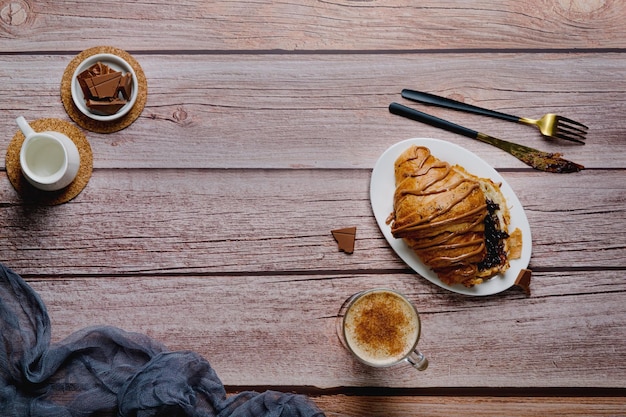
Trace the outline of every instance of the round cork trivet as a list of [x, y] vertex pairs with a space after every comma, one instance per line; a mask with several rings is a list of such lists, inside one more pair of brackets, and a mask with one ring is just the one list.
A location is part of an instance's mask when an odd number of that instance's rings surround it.
[[6, 169], [8, 177], [13, 186], [25, 201], [46, 205], [58, 205], [69, 201], [77, 196], [86, 186], [92, 174], [93, 168], [93, 156], [90, 144], [82, 131], [73, 124], [63, 120], [47, 118], [33, 121], [28, 124], [37, 132], [50, 131], [61, 132], [70, 138], [77, 146], [80, 156], [80, 166], [76, 177], [70, 185], [58, 191], [42, 191], [31, 185], [22, 174], [20, 160], [20, 151], [25, 138], [22, 132], [18, 131], [8, 145], [6, 157]]
[[[63, 75], [61, 83], [61, 99], [68, 115], [80, 126], [87, 130], [98, 133], [112, 133], [124, 129], [134, 122], [141, 114], [145, 106], [147, 99], [147, 80], [141, 67], [137, 61], [127, 52], [118, 48], [107, 46], [97, 46], [85, 50], [74, 57], [67, 67]], [[129, 63], [135, 72], [137, 78], [138, 92], [137, 100], [129, 112], [119, 119], [105, 122], [92, 119], [85, 115], [77, 108], [72, 99], [71, 90], [71, 85], [72, 77], [77, 67], [86, 59], [92, 56], [101, 53], [106, 53], [115, 55], [120, 57]]]

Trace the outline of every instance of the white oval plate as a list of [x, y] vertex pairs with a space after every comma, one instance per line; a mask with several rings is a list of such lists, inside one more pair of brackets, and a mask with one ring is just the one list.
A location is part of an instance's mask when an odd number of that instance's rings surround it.
[[[513, 286], [520, 271], [528, 266], [530, 260], [532, 244], [530, 228], [525, 212], [519, 200], [509, 185], [496, 170], [475, 154], [457, 145], [442, 140], [427, 138], [413, 138], [395, 144], [390, 147], [380, 156], [373, 169], [370, 186], [370, 197], [373, 211], [379, 227], [390, 245], [403, 261], [420, 275], [435, 284], [443, 288], [457, 293], [476, 296], [492, 295], [503, 291]], [[522, 249], [521, 258], [510, 261], [510, 268], [503, 274], [497, 275], [484, 283], [468, 288], [460, 284], [452, 286], [443, 283], [432, 270], [423, 263], [415, 253], [402, 239], [397, 239], [392, 236], [390, 226], [384, 222], [393, 211], [393, 198], [395, 190], [395, 182], [394, 163], [401, 153], [412, 145], [424, 146], [430, 149], [431, 153], [438, 158], [452, 164], [459, 164], [472, 174], [480, 177], [489, 178], [497, 183], [501, 183], [501, 190], [509, 206], [510, 214], [509, 232], [519, 228], [522, 233]]]

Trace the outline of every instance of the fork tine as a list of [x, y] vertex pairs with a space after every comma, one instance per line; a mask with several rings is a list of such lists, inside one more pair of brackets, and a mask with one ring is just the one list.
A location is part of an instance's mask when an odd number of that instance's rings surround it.
[[581, 139], [585, 139], [587, 132], [572, 128], [569, 126], [561, 124], [557, 124], [555, 127], [555, 132], [580, 138]]
[[[582, 128], [586, 131], [588, 128], [587, 126], [583, 124], [568, 118], [562, 116], [558, 116], [557, 118], [557, 122], [560, 121], [562, 121], [568, 124], [573, 125], [580, 126]], [[573, 126], [572, 126], [572, 128], [576, 128]], [[583, 129], [578, 129], [581, 130]]]
[[579, 143], [584, 145], [586, 143], [581, 139], [584, 139], [584, 137], [578, 136], [574, 137], [563, 133], [559, 133], [557, 132], [552, 136], [557, 138], [575, 142]]
[[569, 132], [578, 134], [585, 135], [587, 134], [587, 130], [579, 128], [575, 126], [570, 125], [566, 123], [564, 123], [557, 121], [556, 126], [554, 126], [558, 129], [562, 129]]
[[566, 123], [561, 122], [557, 122], [555, 125], [556, 128], [567, 130], [572, 132], [579, 133], [584, 135], [589, 131], [584, 129], [573, 126]]

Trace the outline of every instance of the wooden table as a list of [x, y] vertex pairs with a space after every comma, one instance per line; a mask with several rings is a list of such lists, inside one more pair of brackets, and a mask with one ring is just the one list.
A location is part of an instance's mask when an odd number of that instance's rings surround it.
[[[273, 389], [308, 394], [329, 416], [484, 415], [626, 415], [626, 43], [626, 4], [612, 0], [506, 1], [371, 1], [207, 2], [203, 1], [93, 2], [0, 0], [0, 149], [4, 154], [17, 129], [15, 117], [70, 120], [59, 98], [61, 75], [79, 51], [102, 44], [129, 51], [145, 71], [150, 89], [142, 116], [126, 129], [110, 134], [86, 133], [94, 154], [94, 173], [85, 190], [71, 202], [53, 207], [24, 203], [7, 178], [6, 170], [0, 171], [0, 261], [22, 275], [42, 297], [50, 312], [55, 342], [86, 326], [108, 324], [150, 335], [174, 350], [194, 350], [209, 360], [230, 392]], [[369, 201], [369, 180], [375, 161], [390, 145], [411, 137], [434, 137], [466, 147], [500, 171], [524, 205], [533, 235], [531, 297], [516, 287], [489, 297], [469, 297], [445, 291], [412, 272], [390, 248], [376, 224]], [[539, 173], [494, 147], [389, 114], [387, 105], [400, 99], [401, 88], [413, 88], [532, 118], [551, 111], [585, 122], [591, 129], [585, 146], [546, 140], [529, 127], [433, 108], [429, 112], [491, 134], [548, 151], [559, 152], [588, 168], [577, 174]], [[430, 368], [420, 374], [409, 366], [376, 371], [356, 363], [342, 348], [334, 332], [334, 317], [344, 298], [358, 291], [381, 285], [405, 292], [422, 313], [421, 349], [430, 359]], [[331, 229], [357, 226], [356, 248], [352, 256], [338, 251]]]

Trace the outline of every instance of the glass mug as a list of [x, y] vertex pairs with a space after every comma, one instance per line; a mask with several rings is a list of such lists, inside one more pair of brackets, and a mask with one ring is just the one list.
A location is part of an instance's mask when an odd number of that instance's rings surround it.
[[423, 371], [428, 367], [428, 359], [416, 348], [420, 337], [421, 325], [419, 315], [414, 305], [403, 295], [396, 291], [383, 288], [378, 288], [357, 293], [346, 300], [340, 310], [337, 321], [337, 332], [343, 345], [361, 362], [374, 367], [389, 367], [404, 362], [408, 362], [418, 370]]

